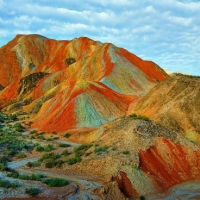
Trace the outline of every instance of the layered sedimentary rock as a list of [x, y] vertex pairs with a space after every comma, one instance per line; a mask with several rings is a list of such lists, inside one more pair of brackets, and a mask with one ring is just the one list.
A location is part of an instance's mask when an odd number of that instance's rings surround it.
[[0, 79], [0, 84], [5, 87], [0, 93], [0, 106], [7, 112], [27, 114], [33, 123], [31, 126], [43, 130], [63, 132], [70, 129], [85, 128], [83, 127], [91, 128], [98, 127], [103, 124], [118, 117], [125, 115], [131, 102], [136, 101], [143, 96], [158, 82], [165, 80], [168, 76], [161, 68], [151, 61], [145, 61], [125, 50], [117, 47], [109, 43], [103, 43], [83, 37], [74, 39], [70, 41], [58, 41], [50, 39], [37, 35], [19, 35], [0, 49], [0, 73], [2, 77]]
[[159, 189], [164, 190], [172, 186], [188, 180], [200, 179], [200, 151], [196, 150], [194, 151], [190, 149], [180, 145], [175, 144], [172, 142], [164, 138], [156, 138], [156, 145], [145, 151], [140, 151], [140, 166], [142, 170], [150, 175], [154, 180], [156, 184]]

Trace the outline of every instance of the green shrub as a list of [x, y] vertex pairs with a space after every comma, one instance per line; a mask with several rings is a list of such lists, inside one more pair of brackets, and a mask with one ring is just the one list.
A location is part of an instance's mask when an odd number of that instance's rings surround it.
[[53, 157], [53, 153], [45, 153], [40, 157], [39, 161], [43, 161], [52, 157]]
[[50, 160], [45, 163], [45, 168], [50, 168], [54, 167], [54, 161], [52, 160]]
[[145, 116], [138, 115], [137, 119], [138, 117], [138, 119], [142, 119], [146, 121], [149, 121], [149, 118]]
[[75, 154], [76, 157], [80, 157], [84, 155], [84, 151], [77, 151]]
[[32, 167], [38, 167], [42, 164], [38, 161], [34, 161], [36, 162], [32, 162]]
[[30, 180], [30, 177], [26, 174], [22, 174], [18, 176], [19, 179], [28, 180]]
[[15, 128], [18, 127], [24, 128], [23, 127], [20, 122], [16, 122], [18, 123], [15, 123], [13, 127]]
[[144, 196], [140, 196], [140, 200], [145, 200], [145, 197]]
[[44, 147], [43, 147], [39, 145], [40, 146], [36, 146], [35, 149], [36, 151], [40, 152], [44, 151]]
[[0, 163], [5, 163], [6, 165], [6, 162], [10, 162], [11, 160], [9, 157], [5, 156], [1, 156], [0, 159]]
[[136, 118], [138, 116], [134, 113], [129, 115], [129, 116], [133, 118]]
[[24, 129], [20, 127], [16, 127], [15, 130], [19, 132], [23, 132], [24, 130]]
[[0, 163], [0, 171], [6, 171], [7, 170], [7, 166], [6, 163], [2, 162], [4, 163]]
[[24, 130], [24, 127], [22, 126], [20, 122], [16, 123], [15, 123], [13, 127], [14, 127], [16, 131], [21, 132], [25, 131]]
[[92, 144], [84, 144], [80, 145], [80, 146], [75, 148], [74, 151], [77, 152], [82, 150], [86, 151], [87, 150], [94, 145]]
[[51, 187], [60, 187], [68, 185], [70, 183], [66, 180], [61, 178], [54, 178], [50, 179], [47, 179], [43, 181], [44, 183]]
[[95, 148], [95, 153], [100, 154], [104, 152], [107, 152], [107, 147], [103, 147], [100, 146], [96, 147]]
[[68, 138], [72, 135], [70, 133], [66, 133], [64, 136], [66, 138]]
[[79, 157], [73, 157], [75, 158], [71, 158], [66, 162], [70, 165], [72, 165], [82, 161], [83, 160]]
[[56, 149], [55, 148], [53, 145], [49, 144], [48, 145], [44, 147], [44, 151], [48, 152]]
[[59, 146], [60, 147], [71, 147], [71, 145], [69, 144], [60, 143]]
[[32, 130], [31, 132], [30, 130], [30, 134], [34, 134], [38, 132], [36, 130]]
[[53, 138], [48, 138], [45, 140], [49, 141], [53, 141]]
[[122, 153], [126, 155], [130, 154], [130, 151], [123, 151]]
[[10, 120], [16, 121], [17, 119], [17, 115], [15, 114], [12, 115], [11, 113], [8, 117]]
[[33, 197], [38, 196], [40, 194], [41, 190], [39, 188], [35, 188], [31, 187], [32, 188], [27, 188], [25, 191], [25, 193]]
[[45, 163], [45, 167], [47, 168], [51, 168], [55, 166], [56, 166], [57, 159], [61, 157], [60, 156], [59, 154], [50, 153], [47, 153], [43, 154], [39, 160], [40, 161], [44, 161]]
[[11, 182], [7, 180], [0, 179], [0, 187], [9, 188], [16, 188], [20, 186], [19, 182], [17, 181]]
[[45, 140], [45, 137], [43, 135], [39, 135], [37, 138], [37, 139], [44, 140]]
[[8, 177], [11, 177], [17, 179], [19, 177], [19, 173], [15, 170], [10, 170], [7, 174]]
[[40, 181], [45, 177], [43, 174], [32, 174], [31, 176], [31, 180]]
[[60, 168], [62, 165], [62, 164], [66, 163], [62, 160], [56, 160], [55, 162], [55, 166]]
[[146, 121], [149, 121], [149, 118], [145, 116], [139, 115], [138, 116], [134, 113], [128, 116], [134, 119], [142, 119]]
[[67, 156], [69, 155], [69, 153], [67, 149], [65, 149], [62, 153], [62, 155]]
[[25, 158], [26, 156], [26, 154], [21, 152], [22, 153], [17, 154], [17, 158]]
[[33, 167], [33, 163], [31, 162], [29, 162], [25, 165], [30, 168]]
[[117, 150], [117, 147], [112, 147], [113, 152], [114, 151]]

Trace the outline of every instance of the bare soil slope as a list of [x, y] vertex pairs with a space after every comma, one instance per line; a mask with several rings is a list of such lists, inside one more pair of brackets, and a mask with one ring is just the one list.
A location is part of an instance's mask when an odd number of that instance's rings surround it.
[[185, 135], [192, 140], [200, 143], [198, 136], [200, 133], [200, 78], [179, 74], [175, 74], [165, 81], [156, 85], [149, 93], [139, 100], [136, 104], [132, 104], [129, 109], [129, 113], [135, 113], [147, 116], [152, 119], [170, 128], [175, 131], [180, 132]]

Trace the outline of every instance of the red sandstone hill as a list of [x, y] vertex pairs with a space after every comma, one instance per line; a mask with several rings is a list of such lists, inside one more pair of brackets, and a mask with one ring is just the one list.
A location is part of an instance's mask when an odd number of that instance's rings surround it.
[[169, 76], [159, 66], [150, 61], [144, 61], [135, 55], [122, 48], [119, 48], [109, 43], [103, 43], [84, 37], [74, 39], [70, 41], [58, 41], [46, 38], [39, 35], [17, 35], [14, 39], [0, 49], [0, 83], [1, 87], [0, 96], [0, 108], [9, 113], [17, 113], [26, 114], [33, 123], [32, 126], [41, 130], [45, 130], [63, 132], [70, 129], [85, 128], [94, 128], [118, 117], [125, 115], [131, 102], [136, 101], [143, 96], [158, 82], [165, 80]]

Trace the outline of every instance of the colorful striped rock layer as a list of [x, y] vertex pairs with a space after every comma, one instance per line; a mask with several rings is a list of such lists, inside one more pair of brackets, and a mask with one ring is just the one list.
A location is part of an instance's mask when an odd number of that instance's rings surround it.
[[158, 82], [164, 81], [168, 76], [161, 68], [151, 61], [144, 61], [135, 55], [122, 48], [119, 48], [109, 43], [103, 43], [84, 37], [74, 39], [70, 41], [58, 41], [37, 35], [18, 35], [6, 45], [0, 48], [0, 107], [5, 112], [22, 114], [24, 118], [29, 117], [32, 122], [32, 127], [47, 131], [51, 131], [64, 132], [71, 129], [90, 128], [96, 128], [109, 121], [119, 117], [125, 115], [131, 102], [136, 101], [143, 96]]

